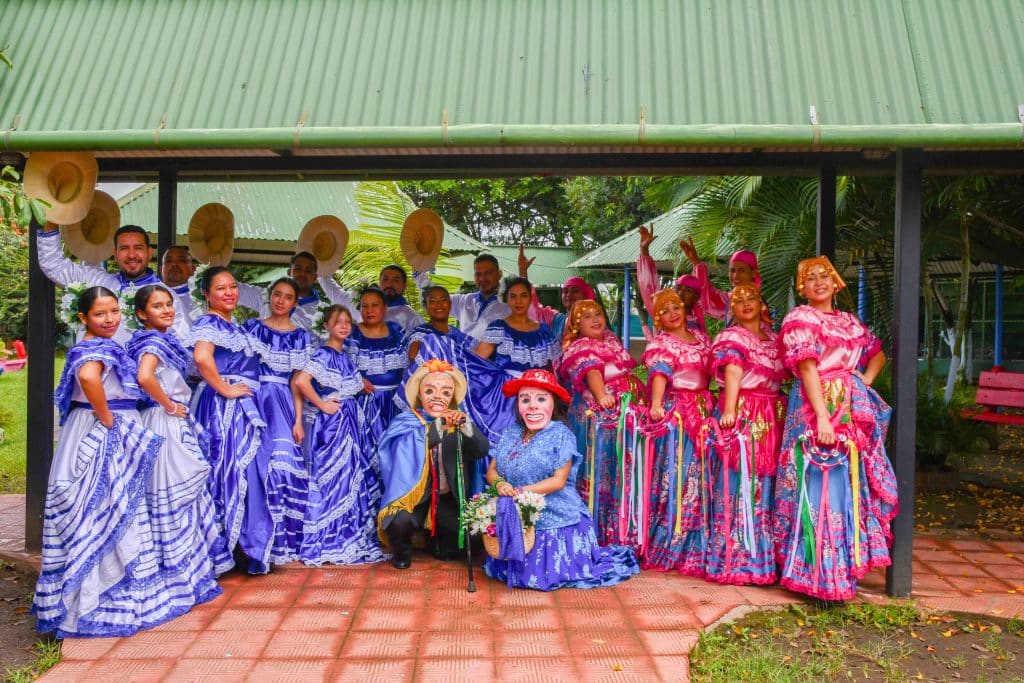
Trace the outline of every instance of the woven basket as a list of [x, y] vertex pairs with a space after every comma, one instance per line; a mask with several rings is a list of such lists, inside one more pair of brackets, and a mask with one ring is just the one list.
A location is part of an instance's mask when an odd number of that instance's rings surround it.
[[[484, 548], [491, 557], [498, 559], [500, 550], [499, 541], [497, 537], [484, 534], [483, 539]], [[523, 530], [524, 553], [529, 553], [535, 545], [536, 536], [535, 531], [535, 527], [529, 527]]]

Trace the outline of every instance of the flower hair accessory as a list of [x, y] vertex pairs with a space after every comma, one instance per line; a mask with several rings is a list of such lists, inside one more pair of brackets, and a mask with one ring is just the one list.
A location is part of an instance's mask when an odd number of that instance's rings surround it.
[[206, 301], [202, 291], [201, 284], [204, 274], [211, 265], [201, 263], [195, 267], [193, 274], [188, 280], [188, 286], [191, 298], [197, 306], [204, 306]]
[[443, 372], [452, 372], [455, 368], [449, 363], [442, 359], [430, 359], [423, 364], [423, 367], [427, 368], [428, 373]]
[[122, 317], [126, 327], [130, 330], [135, 331], [143, 328], [142, 324], [135, 314], [135, 301], [138, 290], [135, 286], [131, 286], [121, 291], [119, 299]]
[[74, 282], [66, 286], [60, 300], [59, 313], [61, 320], [77, 333], [84, 328], [78, 317], [78, 305], [81, 297], [85, 290], [89, 288], [89, 284], [82, 282]]
[[331, 305], [330, 301], [322, 301], [317, 307], [312, 317], [311, 325], [311, 329], [313, 333], [322, 339], [326, 338], [328, 335], [326, 328], [326, 314]]

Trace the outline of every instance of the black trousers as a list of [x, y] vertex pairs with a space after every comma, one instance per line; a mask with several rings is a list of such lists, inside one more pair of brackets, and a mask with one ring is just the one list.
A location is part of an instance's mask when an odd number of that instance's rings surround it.
[[[435, 519], [435, 527], [433, 535], [429, 530], [424, 532], [428, 550], [435, 554], [454, 556], [460, 552], [458, 544], [459, 520], [459, 508], [455, 494], [447, 493], [439, 496]], [[391, 550], [394, 554], [407, 557], [411, 554], [413, 533], [423, 528], [429, 512], [430, 502], [429, 494], [426, 500], [415, 507], [412, 513], [404, 511], [397, 513], [388, 526], [386, 531]]]

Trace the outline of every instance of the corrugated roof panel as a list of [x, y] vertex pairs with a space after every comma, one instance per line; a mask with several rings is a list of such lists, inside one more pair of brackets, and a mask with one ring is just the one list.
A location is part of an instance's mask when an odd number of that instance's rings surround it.
[[964, 2], [956, 0], [909, 0], [905, 3], [908, 28], [913, 48], [922, 76], [922, 102], [929, 122], [982, 123], [1014, 122], [1018, 120], [1017, 106], [1024, 102], [1024, 4], [1018, 0], [994, 0]]
[[[356, 231], [360, 223], [360, 210], [355, 198], [356, 183], [346, 182], [247, 182], [243, 183], [179, 183], [177, 198], [177, 231], [179, 236], [185, 236], [192, 215], [201, 206], [210, 202], [219, 202], [231, 209], [235, 219], [235, 234], [237, 239], [295, 242], [305, 223], [315, 216], [328, 213], [340, 217], [351, 231]], [[156, 233], [158, 193], [156, 184], [151, 184], [127, 195], [122, 201], [121, 218], [123, 224], [136, 224]], [[481, 243], [445, 224], [444, 249], [455, 253], [484, 251], [486, 247]]]
[[[0, 6], [0, 26], [24, 27], [10, 37], [15, 70], [0, 70], [0, 128], [22, 114], [19, 131], [155, 130], [166, 113], [168, 129], [236, 129], [296, 126], [307, 111], [306, 127], [439, 127], [446, 109], [450, 125], [530, 125], [560, 126], [639, 125], [641, 106], [650, 125], [808, 124], [808, 106], [816, 105], [822, 124], [869, 125], [1013, 121], [1023, 91], [1024, 9], [1018, 0], [861, 0], [855, 4], [808, 0], [520, 0], [516, 2], [465, 2], [461, 0], [176, 0], [8, 0]], [[48, 40], [34, 38], [43, 29]]]

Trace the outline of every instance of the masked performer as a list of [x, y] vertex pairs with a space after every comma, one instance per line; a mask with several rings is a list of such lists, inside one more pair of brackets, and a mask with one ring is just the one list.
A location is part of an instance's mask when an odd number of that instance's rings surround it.
[[487, 559], [484, 569], [488, 575], [510, 586], [548, 591], [563, 587], [586, 588], [615, 585], [637, 573], [639, 569], [633, 550], [623, 546], [601, 547], [586, 507], [576, 490], [574, 479], [583, 457], [575, 446], [575, 438], [564, 422], [569, 395], [550, 372], [535, 369], [525, 372], [521, 378], [507, 382], [504, 387], [505, 394], [516, 399], [516, 417], [518, 424], [507, 429], [495, 448], [494, 457], [488, 473], [488, 482], [496, 487], [499, 497], [513, 497], [523, 490], [544, 495], [546, 504], [536, 523], [535, 546], [520, 559]]
[[[439, 559], [454, 559], [460, 556], [460, 512], [473, 462], [487, 456], [488, 440], [459, 407], [466, 394], [466, 379], [460, 372], [444, 361], [432, 360], [425, 363], [409, 380], [406, 386], [406, 398], [411, 407], [394, 418], [378, 444], [378, 454], [384, 491], [378, 522], [378, 535], [391, 549], [393, 566], [403, 570], [411, 565], [412, 533], [421, 528], [428, 534], [428, 546]], [[463, 468], [457, 467], [460, 448]]]

